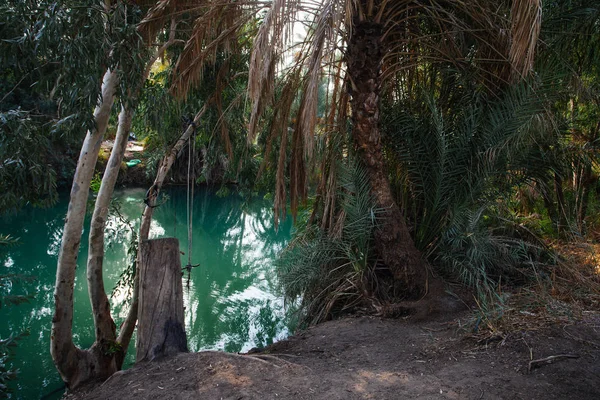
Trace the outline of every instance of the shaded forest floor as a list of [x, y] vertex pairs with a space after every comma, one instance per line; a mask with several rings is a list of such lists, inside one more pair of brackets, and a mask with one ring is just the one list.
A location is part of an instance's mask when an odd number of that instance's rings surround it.
[[[272, 345], [258, 353], [243, 355], [214, 352], [182, 354], [159, 362], [144, 364], [116, 374], [103, 384], [66, 397], [70, 399], [258, 399], [463, 399], [600, 399], [600, 312], [587, 311], [579, 322], [559, 322], [530, 330], [518, 330], [505, 334], [474, 335], [466, 323], [472, 318], [472, 314], [465, 313], [424, 321], [370, 317], [347, 318], [318, 325], [286, 340]], [[529, 363], [533, 360], [565, 355], [570, 357], [548, 358], [554, 363]], [[525, 319], [535, 316], [523, 314]]]

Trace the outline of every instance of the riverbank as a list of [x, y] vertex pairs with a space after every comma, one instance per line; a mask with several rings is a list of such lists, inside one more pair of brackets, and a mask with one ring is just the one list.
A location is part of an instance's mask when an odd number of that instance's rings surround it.
[[348, 318], [324, 323], [252, 354], [234, 354], [219, 352], [186, 353], [160, 362], [142, 364], [117, 374], [102, 384], [65, 396], [70, 400], [123, 398], [132, 399], [321, 399], [326, 400], [359, 399], [568, 399], [596, 399], [600, 397], [600, 312], [586, 312], [584, 319], [577, 322], [568, 321], [531, 330], [522, 330], [496, 336], [479, 337], [467, 328], [473, 314], [462, 313], [449, 319], [441, 318], [425, 321], [371, 317]]
[[[148, 175], [148, 159], [145, 153], [144, 143], [139, 141], [128, 141], [121, 166], [121, 169], [117, 181], [117, 187], [148, 187], [153, 184], [154, 177]], [[112, 140], [106, 140], [102, 143], [96, 167], [96, 173], [103, 174], [109, 159], [114, 143]]]

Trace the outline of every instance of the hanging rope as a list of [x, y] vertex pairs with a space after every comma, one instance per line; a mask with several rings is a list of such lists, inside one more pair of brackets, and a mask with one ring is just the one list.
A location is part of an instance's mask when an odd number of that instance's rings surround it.
[[191, 269], [198, 266], [199, 264], [192, 265], [192, 253], [193, 243], [192, 239], [193, 223], [193, 210], [194, 194], [195, 172], [195, 166], [193, 166], [193, 159], [195, 155], [195, 144], [196, 126], [194, 122], [191, 118], [187, 118], [187, 126], [192, 126], [193, 130], [192, 135], [190, 135], [188, 146], [188, 160], [187, 183], [187, 214], [188, 236], [188, 246], [187, 250], [188, 258], [188, 262], [184, 269], [187, 270], [188, 275], [187, 280], [187, 286], [189, 290]]

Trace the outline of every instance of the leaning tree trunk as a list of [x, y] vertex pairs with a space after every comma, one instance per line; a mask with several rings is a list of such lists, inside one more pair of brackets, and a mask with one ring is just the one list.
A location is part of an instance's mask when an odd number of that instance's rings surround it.
[[347, 50], [347, 62], [350, 86], [352, 117], [353, 126], [352, 134], [358, 154], [368, 171], [372, 193], [378, 206], [385, 211], [375, 232], [376, 245], [380, 256], [397, 280], [402, 281], [407, 295], [418, 296], [424, 292], [427, 276], [426, 266], [410, 235], [403, 215], [393, 197], [385, 163], [378, 124], [380, 108], [379, 93], [381, 81], [381, 71], [384, 52], [382, 38], [384, 29], [381, 24], [356, 18]]
[[62, 378], [69, 387], [73, 387], [93, 376], [109, 376], [111, 371], [106, 370], [105, 366], [98, 364], [98, 359], [93, 355], [99, 351], [94, 347], [89, 351], [84, 351], [76, 347], [72, 341], [73, 295], [75, 273], [90, 185], [102, 140], [107, 127], [113, 102], [118, 79], [116, 71], [108, 70], [103, 77], [101, 102], [94, 111], [95, 129], [88, 131], [82, 147], [73, 182], [58, 260], [56, 282], [54, 295], [55, 303], [55, 311], [52, 322], [51, 351], [54, 363]]
[[[126, 141], [131, 123], [134, 106], [122, 112], [119, 119], [119, 129], [125, 138], [121, 136], [112, 153], [94, 214], [90, 236], [90, 267], [88, 271], [89, 285], [97, 339], [90, 349], [85, 351], [74, 346], [72, 335], [74, 277], [90, 185], [102, 140], [107, 127], [115, 95], [118, 78], [116, 71], [108, 70], [104, 76], [102, 86], [102, 99], [94, 113], [95, 129], [88, 132], [83, 144], [74, 178], [58, 262], [55, 292], [55, 312], [52, 323], [51, 352], [55, 364], [63, 380], [70, 389], [91, 378], [108, 378], [120, 365], [120, 361], [115, 359], [114, 343], [115, 329], [103, 284], [102, 273], [102, 254], [97, 251], [103, 247], [103, 231], [107, 208], [113, 190], [116, 177], [124, 151], [122, 139]], [[136, 93], [142, 87], [154, 62], [175, 39], [176, 19], [172, 17], [169, 39], [156, 54], [154, 59], [149, 62], [139, 87], [132, 92]], [[161, 22], [155, 25], [143, 25], [148, 37], [152, 37], [162, 26]]]
[[[157, 175], [153, 184], [148, 191], [145, 200], [146, 205], [143, 211], [139, 234], [138, 259], [136, 271], [134, 279], [134, 291], [132, 299], [132, 304], [125, 320], [120, 330], [117, 341], [124, 347], [128, 346], [132, 334], [135, 327], [138, 315], [139, 291], [139, 278], [138, 273], [140, 265], [142, 242], [148, 239], [150, 230], [153, 212], [155, 206], [161, 189], [168, 174], [179, 153], [193, 132], [194, 128], [190, 125], [167, 154], [163, 158], [158, 169]], [[194, 118], [194, 124], [198, 124], [200, 120], [208, 108], [210, 101], [207, 101], [203, 107]]]

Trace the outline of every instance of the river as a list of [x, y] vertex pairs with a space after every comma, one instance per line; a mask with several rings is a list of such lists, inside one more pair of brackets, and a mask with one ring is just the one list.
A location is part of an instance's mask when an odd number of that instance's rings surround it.
[[[284, 310], [283, 300], [279, 293], [272, 263], [289, 239], [292, 227], [289, 218], [275, 232], [273, 221], [272, 202], [257, 197], [248, 200], [236, 195], [217, 196], [211, 189], [198, 188], [193, 205], [192, 264], [199, 264], [184, 281], [185, 322], [190, 352], [208, 349], [238, 352], [265, 345], [284, 338], [290, 333], [292, 322]], [[18, 245], [0, 249], [0, 275], [10, 274], [23, 275], [26, 279], [12, 283], [5, 281], [0, 290], [1, 295], [28, 294], [32, 296], [27, 303], [16, 305], [3, 305], [0, 309], [0, 338], [26, 331], [30, 333], [19, 342], [12, 365], [20, 370], [12, 396], [17, 399], [60, 398], [63, 385], [49, 355], [49, 338], [53, 308], [53, 294], [57, 259], [68, 200], [64, 195], [55, 207], [48, 209], [25, 209], [18, 214], [0, 219], [0, 232], [20, 239]], [[155, 210], [150, 237], [178, 237], [184, 266], [188, 263], [187, 245], [186, 191], [178, 188], [168, 189], [162, 205]], [[93, 343], [93, 322], [85, 278], [85, 263], [87, 256], [88, 217], [84, 230], [75, 283], [74, 342], [85, 349]], [[108, 292], [114, 288], [128, 261], [127, 253], [131, 232], [115, 213], [108, 221], [107, 249], [104, 260], [104, 281]], [[121, 214], [138, 226], [143, 206], [144, 189], [125, 189], [114, 194]], [[119, 291], [111, 299], [112, 312], [118, 327], [124, 318], [127, 307], [125, 291]], [[125, 367], [131, 366], [135, 350], [132, 342]]]

